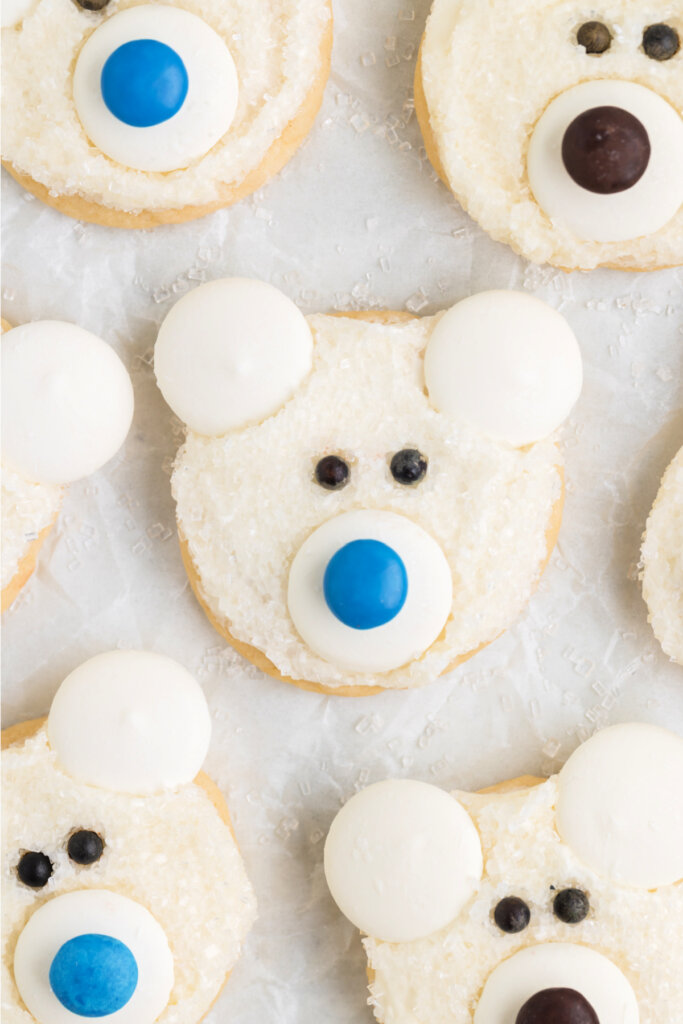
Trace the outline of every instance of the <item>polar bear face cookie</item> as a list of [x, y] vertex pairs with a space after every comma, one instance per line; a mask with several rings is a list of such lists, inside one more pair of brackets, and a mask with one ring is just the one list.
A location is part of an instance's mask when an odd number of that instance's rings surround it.
[[319, 107], [329, 69], [332, 29], [329, 0], [8, 0], [3, 5], [3, 161], [14, 176], [38, 197], [77, 218], [116, 226], [143, 227], [188, 220], [239, 200], [261, 186], [285, 164], [310, 129]]
[[496, 240], [503, 241], [534, 262], [548, 262], [567, 269], [605, 266], [649, 270], [683, 263], [683, 7], [680, 0], [613, 0], [587, 5], [571, 0], [489, 0], [435, 0], [424, 36], [416, 80], [416, 105], [430, 159], [465, 209]]
[[101, 1018], [127, 1024], [196, 1024], [211, 1007], [236, 960], [255, 915], [255, 902], [230, 826], [225, 805], [213, 782], [199, 772], [210, 740], [210, 717], [202, 692], [188, 672], [172, 660], [153, 653], [118, 651], [96, 656], [69, 675], [56, 694], [48, 719], [7, 730], [3, 762], [3, 1018], [10, 1024], [75, 1024]]
[[642, 572], [643, 594], [649, 610], [649, 621], [665, 653], [676, 662], [683, 665], [683, 448], [674, 459], [663, 477], [660, 489], [648, 520], [642, 550]]
[[65, 485], [95, 472], [116, 453], [126, 438], [133, 416], [133, 388], [126, 370], [114, 350], [101, 339], [73, 324], [56, 321], [36, 321], [4, 331], [0, 347], [2, 366], [2, 609], [7, 609], [33, 571], [40, 546], [57, 517]]
[[407, 780], [380, 782], [352, 797], [334, 820], [325, 846], [325, 870], [331, 893], [345, 915], [366, 934], [364, 944], [369, 962], [371, 1004], [381, 1024], [638, 1024], [655, 1024], [676, 1018], [683, 1001], [683, 884], [683, 739], [654, 725], [618, 725], [595, 735], [574, 753], [558, 776], [546, 780], [521, 779], [482, 794], [448, 793], [431, 785]]
[[564, 318], [538, 300], [517, 292], [483, 292], [434, 317], [419, 319], [390, 313], [366, 317], [304, 316], [281, 292], [257, 280], [227, 279], [200, 286], [175, 305], [161, 327], [155, 350], [155, 373], [167, 402], [188, 427], [186, 443], [177, 457], [172, 483], [183, 552], [194, 589], [216, 627], [262, 669], [306, 688], [347, 695], [423, 685], [494, 638], [512, 622], [530, 596], [556, 539], [562, 500], [561, 458], [550, 436], [568, 414], [580, 391], [582, 370], [578, 345]]

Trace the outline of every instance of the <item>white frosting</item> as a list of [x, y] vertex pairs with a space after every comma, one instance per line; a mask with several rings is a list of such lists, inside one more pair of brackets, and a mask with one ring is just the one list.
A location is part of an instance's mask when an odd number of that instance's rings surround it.
[[[205, 790], [194, 784], [150, 796], [135, 798], [78, 782], [62, 771], [47, 741], [46, 728], [41, 728], [34, 738], [3, 751], [2, 910], [2, 966], [3, 1024], [35, 1024], [35, 1019], [22, 1002], [14, 980], [13, 959], [16, 940], [34, 912], [46, 901], [65, 893], [101, 888], [129, 898], [147, 909], [162, 927], [174, 958], [174, 984], [170, 999], [157, 1024], [196, 1024], [208, 1011], [240, 954], [241, 945], [255, 917], [255, 902], [236, 843]], [[53, 873], [44, 889], [33, 890], [17, 881], [16, 865], [25, 850], [43, 851], [52, 861]], [[103, 856], [91, 866], [79, 866], [69, 859], [66, 847], [69, 836], [78, 828], [93, 829], [105, 843]]]
[[79, 781], [119, 792], [142, 794], [173, 788], [190, 782], [200, 770], [209, 746], [211, 726], [208, 708], [200, 687], [187, 670], [170, 658], [150, 652], [112, 651], [91, 658], [67, 676], [56, 693], [48, 718], [49, 740], [63, 769]]
[[[536, 262], [589, 269], [601, 264], [648, 269], [683, 263], [683, 205], [665, 225], [647, 235], [624, 242], [587, 241], [578, 236], [569, 223], [549, 219], [535, 199], [529, 184], [526, 158], [530, 139], [541, 116], [553, 98], [586, 81], [614, 80], [637, 83], [657, 94], [677, 112], [683, 111], [682, 53], [664, 63], [648, 58], [642, 47], [643, 30], [648, 24], [665, 22], [681, 28], [680, 0], [608, 0], [599, 7], [582, 7], [569, 0], [443, 0], [434, 0], [422, 47], [423, 80], [431, 126], [445, 175], [456, 197], [488, 233]], [[580, 25], [593, 17], [608, 24], [614, 36], [608, 52], [598, 56], [587, 54], [575, 39]], [[670, 139], [665, 149], [675, 156]], [[669, 169], [681, 179], [680, 167]]]
[[478, 834], [468, 814], [452, 796], [435, 786], [408, 780], [388, 780], [371, 786], [352, 797], [334, 819], [326, 841], [324, 858], [326, 879], [334, 899], [344, 914], [362, 931], [388, 942], [407, 942], [433, 933], [452, 921], [476, 891], [482, 872], [482, 853]]
[[[172, 6], [145, 4], [116, 14], [103, 22], [87, 40], [80, 53], [74, 71], [73, 90], [76, 109], [88, 137], [106, 155], [128, 167], [144, 171], [170, 171], [182, 168], [205, 155], [229, 129], [235, 115], [238, 99], [238, 82], [234, 61], [224, 41], [204, 20], [189, 12]], [[118, 119], [105, 104], [100, 86], [102, 70], [108, 58], [119, 46], [137, 39], [153, 39], [170, 47], [180, 56], [189, 77], [188, 93], [180, 109], [174, 116], [160, 124], [143, 128], [131, 126]]]
[[579, 858], [598, 872], [624, 885], [651, 889], [683, 881], [683, 739], [666, 730], [646, 724], [615, 725], [598, 733], [574, 752], [560, 773], [559, 798], [557, 813], [558, 831]]
[[[557, 942], [594, 949], [622, 971], [636, 995], [641, 1024], [663, 1024], [683, 1002], [683, 975], [680, 969], [680, 951], [683, 947], [683, 885], [664, 886], [654, 891], [621, 887], [589, 868], [557, 834], [555, 808], [558, 797], [558, 780], [556, 776], [539, 786], [507, 794], [454, 794], [471, 816], [480, 836], [484, 857], [484, 873], [477, 892], [448, 927], [422, 940], [397, 945], [367, 938], [364, 943], [373, 975], [370, 1001], [381, 1024], [471, 1024], [481, 992], [497, 967], [520, 950]], [[499, 900], [512, 895], [522, 898], [532, 911], [529, 926], [517, 934], [504, 934], [493, 921], [493, 912]], [[556, 892], [569, 886], [581, 889], [589, 896], [590, 910], [586, 920], [574, 925], [561, 922], [552, 911]], [[514, 1024], [515, 1014], [503, 1019], [505, 1024]]]
[[92, 146], [79, 118], [73, 98], [73, 70], [76, 58], [93, 29], [136, 5], [136, 0], [117, 0], [98, 14], [88, 13], [69, 0], [39, 0], [19, 30], [5, 33], [3, 40], [3, 159], [59, 195], [77, 194], [102, 205], [119, 211], [162, 210], [221, 202], [227, 186], [239, 184], [264, 161], [266, 155], [298, 113], [323, 71], [323, 41], [329, 29], [331, 13], [326, 0], [167, 0], [167, 5], [196, 15], [218, 34], [234, 59], [239, 83], [238, 105], [231, 128], [211, 150], [184, 169], [163, 173], [126, 168]]
[[[494, 638], [517, 617], [531, 594], [548, 553], [547, 532], [555, 504], [561, 497], [560, 456], [552, 441], [542, 441], [527, 450], [515, 450], [435, 411], [424, 391], [423, 354], [439, 316], [390, 326], [322, 315], [308, 318], [315, 339], [312, 371], [282, 410], [263, 423], [214, 439], [190, 431], [177, 459], [172, 481], [179, 527], [197, 571], [203, 596], [215, 617], [238, 639], [261, 649], [285, 676], [337, 686], [415, 687], [434, 679], [459, 656]], [[453, 602], [445, 630], [420, 659], [387, 673], [349, 673], [317, 655], [301, 639], [288, 612], [287, 593], [289, 572], [297, 551], [318, 527], [339, 514], [374, 509], [407, 517], [434, 539], [446, 557], [453, 581]], [[393, 454], [409, 446], [419, 449], [430, 462], [423, 482], [409, 488], [394, 481], [389, 466]], [[341, 454], [350, 466], [350, 482], [340, 491], [326, 491], [315, 482], [314, 469], [322, 455]]]
[[430, 399], [439, 411], [454, 417], [464, 417], [485, 433], [520, 447], [547, 437], [562, 424], [580, 395], [582, 384], [582, 360], [577, 340], [564, 317], [540, 300], [521, 292], [492, 290], [469, 297], [444, 314], [435, 328], [425, 353], [425, 378]]
[[[683, 204], [683, 119], [669, 102], [650, 89], [632, 82], [612, 81], [592, 81], [575, 86], [554, 99], [541, 117], [531, 137], [528, 154], [529, 184], [537, 202], [553, 223], [561, 222], [580, 239], [599, 242], [621, 242], [655, 233], [671, 221]], [[599, 106], [614, 106], [632, 113], [645, 127], [651, 144], [650, 160], [642, 177], [629, 189], [610, 195], [596, 194], [581, 187], [569, 176], [562, 159], [562, 140], [569, 125], [583, 112]]]
[[76, 1024], [84, 1019], [81, 1015], [69, 1011], [54, 994], [48, 978], [49, 967], [62, 945], [76, 936], [90, 934], [111, 936], [124, 944], [134, 956], [138, 970], [138, 983], [129, 1001], [114, 1014], [106, 1015], [117, 1024], [153, 1024], [167, 1005], [174, 981], [173, 958], [164, 931], [147, 909], [127, 897], [105, 890], [93, 889], [62, 894], [42, 905], [32, 915], [18, 937], [14, 958], [14, 974], [17, 987], [25, 1005], [40, 1024]]
[[654, 506], [648, 519], [642, 550], [643, 580], [643, 594], [648, 606], [649, 620], [656, 636], [666, 654], [683, 666], [683, 447], [671, 463], [664, 476]]
[[2, 465], [1, 502], [1, 526], [2, 590], [11, 582], [18, 570], [21, 562], [40, 533], [53, 523], [59, 511], [63, 492], [58, 484], [41, 484], [28, 480], [20, 473], [8, 465]]
[[639, 1024], [638, 1003], [632, 987], [620, 969], [603, 955], [584, 946], [565, 943], [550, 943], [523, 949], [499, 965], [488, 978], [474, 1015], [474, 1024], [512, 1024], [523, 1005], [536, 993], [549, 988], [568, 988], [580, 992], [596, 1012], [600, 1024]]
[[[356, 672], [384, 672], [395, 669], [420, 656], [439, 636], [449, 615], [453, 599], [450, 567], [440, 547], [422, 528], [408, 518], [389, 512], [362, 510], [342, 514], [323, 524], [308, 537], [295, 556], [289, 575], [287, 600], [289, 611], [297, 631], [312, 650], [335, 665]], [[338, 619], [327, 605], [323, 591], [323, 580], [329, 561], [344, 545], [359, 539], [377, 540], [393, 549], [401, 559], [408, 575], [408, 591], [405, 603], [396, 616], [383, 625], [368, 629], [354, 629]]]
[[16, 27], [30, 11], [37, 4], [38, 0], [4, 0], [0, 6], [0, 27]]
[[2, 361], [2, 457], [30, 479], [50, 484], [70, 483], [97, 470], [115, 454], [125, 440], [133, 416], [133, 392], [130, 379], [121, 361], [112, 348], [96, 336], [73, 324], [56, 321], [37, 321], [14, 328], [3, 335], [0, 350]]
[[160, 389], [173, 411], [197, 433], [219, 436], [232, 429], [263, 419], [279, 409], [310, 370], [312, 361], [312, 336], [306, 320], [294, 303], [274, 286], [255, 280], [233, 278], [214, 281], [196, 288], [175, 305], [162, 323], [155, 348], [155, 372]]

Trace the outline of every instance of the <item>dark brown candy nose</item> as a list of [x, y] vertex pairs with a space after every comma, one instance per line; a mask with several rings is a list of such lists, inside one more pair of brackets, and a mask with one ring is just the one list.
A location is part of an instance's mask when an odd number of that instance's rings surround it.
[[564, 988], [550, 988], [538, 992], [527, 1001], [518, 1013], [515, 1024], [600, 1024], [597, 1014], [586, 998], [574, 989]]
[[644, 173], [650, 160], [651, 148], [648, 133], [639, 119], [629, 112], [618, 107], [603, 106], [590, 109], [577, 116], [566, 130], [562, 145], [562, 158], [567, 172], [578, 185], [591, 192], [602, 194], [612, 194], [624, 191], [634, 186]]

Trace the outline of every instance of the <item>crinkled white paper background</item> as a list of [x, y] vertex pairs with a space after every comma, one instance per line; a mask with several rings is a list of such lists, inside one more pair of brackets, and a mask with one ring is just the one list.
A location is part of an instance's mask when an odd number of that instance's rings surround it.
[[[361, 943], [327, 897], [321, 867], [324, 834], [336, 809], [355, 788], [390, 775], [411, 776], [450, 787], [477, 788], [523, 772], [549, 773], [597, 726], [633, 719], [658, 723], [683, 732], [683, 668], [667, 662], [649, 628], [637, 578], [640, 537], [662, 472], [683, 441], [683, 270], [644, 275], [602, 271], [571, 274], [533, 267], [486, 237], [461, 211], [426, 163], [411, 104], [415, 56], [429, 0], [336, 0], [335, 60], [324, 106], [310, 140], [281, 175], [253, 199], [194, 224], [133, 233], [80, 224], [49, 209], [5, 180], [3, 314], [16, 324], [37, 317], [76, 321], [114, 344], [134, 376], [137, 412], [126, 449], [98, 475], [70, 488], [59, 524], [42, 552], [38, 572], [4, 620], [4, 724], [46, 713], [59, 680], [86, 657], [115, 646], [150, 648], [174, 656], [197, 674], [210, 701], [215, 727], [208, 769], [227, 793], [241, 846], [260, 901], [260, 918], [226, 990], [208, 1019], [213, 1024], [359, 1024], [369, 1020]], [[176, 299], [196, 283], [232, 273], [271, 280], [310, 312], [375, 307], [432, 313], [477, 290], [494, 287], [527, 289], [562, 310], [581, 340], [587, 373], [583, 396], [564, 432], [568, 486], [564, 524], [553, 560], [529, 609], [509, 632], [471, 662], [422, 691], [351, 700], [319, 697], [267, 679], [230, 651], [208, 625], [189, 591], [177, 547], [168, 473], [181, 434], [155, 387], [150, 359], [157, 325]]]

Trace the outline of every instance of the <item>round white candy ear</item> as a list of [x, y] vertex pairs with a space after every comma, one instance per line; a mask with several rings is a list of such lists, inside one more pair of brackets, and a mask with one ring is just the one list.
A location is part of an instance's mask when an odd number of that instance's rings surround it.
[[431, 404], [440, 412], [454, 418], [466, 419], [485, 434], [505, 441], [517, 447], [528, 445], [548, 436], [561, 425], [578, 399], [582, 385], [582, 362], [578, 343], [566, 320], [544, 302], [523, 293], [511, 291], [488, 291], [465, 299], [444, 314], [434, 328], [425, 353], [425, 381]]
[[110, 346], [94, 335], [73, 324], [56, 321], [37, 321], [16, 327], [4, 334], [0, 346], [2, 366], [2, 457], [32, 480], [44, 483], [67, 484], [97, 470], [113, 456], [126, 438], [133, 417], [133, 391], [130, 379], [121, 361]]
[[557, 812], [557, 826], [561, 836], [583, 862], [600, 874], [626, 886], [648, 889], [675, 883], [683, 878], [683, 739], [667, 730], [646, 724], [627, 724], [610, 727], [595, 735], [575, 751], [560, 773]]
[[155, 370], [158, 384], [169, 406], [194, 432], [210, 436], [220, 436], [231, 429], [258, 422], [277, 411], [287, 400], [311, 369], [313, 344], [311, 332], [306, 320], [295, 304], [273, 286], [256, 280], [234, 278], [214, 281], [196, 288], [177, 303], [161, 325], [155, 349]]
[[209, 712], [202, 690], [188, 671], [172, 659], [151, 652], [113, 651], [93, 657], [67, 676], [54, 698], [48, 719], [48, 740], [62, 768], [80, 782], [119, 792], [141, 795], [174, 788], [191, 782], [200, 770], [209, 746], [211, 726]]
[[352, 797], [337, 815], [329, 831], [324, 852], [325, 875], [333, 898], [346, 917], [362, 931], [377, 939], [390, 942], [407, 942], [430, 935], [449, 924], [476, 891], [483, 869], [481, 846], [476, 828], [461, 804], [451, 795], [435, 786], [411, 780], [388, 780], [371, 786]]

